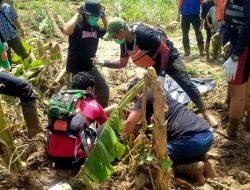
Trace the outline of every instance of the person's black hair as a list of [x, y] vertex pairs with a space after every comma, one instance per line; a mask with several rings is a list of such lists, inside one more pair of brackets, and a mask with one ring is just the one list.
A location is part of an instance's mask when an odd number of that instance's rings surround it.
[[144, 80], [138, 77], [136, 77], [129, 83], [124, 91], [124, 93], [126, 93], [132, 88], [139, 82], [142, 80]]
[[81, 72], [77, 73], [73, 78], [72, 83], [72, 89], [85, 90], [89, 87], [93, 87], [95, 86], [94, 77], [91, 75], [85, 72]]

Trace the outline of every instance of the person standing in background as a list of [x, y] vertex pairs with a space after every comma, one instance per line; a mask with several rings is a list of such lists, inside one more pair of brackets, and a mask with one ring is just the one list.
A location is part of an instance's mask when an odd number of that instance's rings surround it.
[[182, 35], [182, 39], [184, 50], [184, 56], [188, 56], [191, 54], [190, 53], [189, 32], [191, 23], [194, 29], [197, 43], [200, 55], [203, 56], [204, 54], [204, 46], [203, 37], [200, 28], [201, 24], [200, 13], [200, 8], [203, 4], [203, 0], [178, 0], [178, 10], [177, 19], [176, 19], [179, 23], [180, 19], [180, 15], [182, 15], [181, 22]]
[[20, 56], [22, 60], [24, 60], [29, 57], [29, 53], [27, 52], [22, 44], [21, 39], [18, 34], [18, 32], [23, 39], [24, 37], [24, 32], [18, 19], [18, 17], [15, 11], [12, 6], [8, 4], [3, 2], [3, 0], [0, 0], [0, 29], [5, 41], [7, 41], [9, 48], [7, 52], [8, 58], [11, 65], [11, 49], [19, 56]]
[[[96, 53], [99, 41], [99, 38], [103, 37], [106, 32], [107, 25], [107, 21], [105, 15], [103, 11], [101, 11], [101, 6], [97, 0], [86, 0], [84, 5], [78, 8], [77, 12], [69, 21], [64, 24], [63, 29], [63, 33], [69, 36], [69, 42], [67, 63], [66, 67], [67, 77], [67, 85], [70, 89], [74, 75], [78, 73], [83, 71], [87, 72], [92, 75], [95, 79], [96, 94], [98, 102], [102, 105], [103, 109], [108, 106], [109, 96], [109, 88], [104, 78], [100, 72], [92, 62], [92, 58], [96, 57]], [[98, 27], [98, 21], [101, 16], [104, 28]]]

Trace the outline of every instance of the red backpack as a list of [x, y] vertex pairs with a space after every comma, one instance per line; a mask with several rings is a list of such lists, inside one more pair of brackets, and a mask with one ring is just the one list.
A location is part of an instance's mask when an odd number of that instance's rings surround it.
[[[52, 117], [48, 113], [48, 124], [47, 128], [49, 131], [48, 138], [48, 145], [47, 147], [48, 151], [48, 155], [52, 158], [72, 158], [72, 160], [77, 161], [81, 158], [86, 158], [95, 144], [97, 137], [95, 126], [95, 122], [90, 120], [84, 115], [80, 111], [80, 106], [82, 101], [84, 101], [84, 97], [77, 99], [73, 102], [77, 102], [74, 105], [74, 110], [70, 116], [66, 118], [58, 116], [59, 118]], [[60, 92], [54, 95], [54, 97], [57, 97], [57, 101], [61, 102], [59, 98], [61, 95], [61, 99], [64, 100], [63, 104], [68, 104], [65, 101], [65, 97], [70, 100], [69, 95], [66, 90], [65, 92]]]

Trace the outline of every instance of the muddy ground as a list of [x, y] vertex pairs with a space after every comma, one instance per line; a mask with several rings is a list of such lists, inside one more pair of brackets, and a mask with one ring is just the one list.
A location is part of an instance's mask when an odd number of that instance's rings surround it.
[[[230, 140], [226, 137], [224, 129], [228, 114], [227, 104], [225, 103], [227, 86], [223, 76], [222, 70], [223, 58], [221, 57], [217, 60], [208, 63], [205, 58], [199, 56], [197, 50], [193, 33], [191, 32], [191, 39], [192, 55], [188, 57], [182, 57], [186, 64], [188, 71], [196, 77], [214, 77], [217, 83], [214, 90], [204, 97], [205, 102], [208, 110], [214, 114], [220, 121], [219, 127], [214, 130], [215, 139], [212, 147], [208, 154], [209, 160], [217, 172], [217, 178], [207, 180], [205, 185], [201, 187], [196, 187], [197, 190], [250, 190], [250, 145], [250, 133], [246, 131], [244, 125], [240, 126], [239, 134], [237, 140]], [[67, 180], [78, 172], [67, 169], [55, 168], [52, 162], [43, 157], [38, 159], [35, 166], [33, 165], [19, 177], [23, 178], [21, 187], [24, 189], [47, 189], [57, 182]], [[110, 87], [110, 104], [118, 102], [123, 97], [123, 90], [133, 77], [143, 75], [143, 70], [135, 67], [133, 64], [129, 64], [125, 69], [117, 70], [112, 69], [100, 68], [107, 80]], [[122, 190], [135, 189], [134, 180], [134, 175], [130, 172], [132, 166], [123, 164], [120, 170], [107, 182], [101, 184], [99, 189]], [[119, 56], [119, 46], [113, 42], [101, 41], [98, 50], [97, 56], [103, 59], [110, 59]], [[168, 35], [183, 55], [183, 50], [181, 42], [181, 34], [179, 29]], [[18, 144], [25, 144], [27, 139], [24, 138], [25, 134], [25, 129], [14, 129], [14, 135]], [[39, 109], [39, 115], [45, 127], [47, 122], [45, 107], [42, 99], [38, 99]], [[12, 129], [21, 126], [22, 122], [17, 121], [20, 116], [14, 114], [6, 113], [8, 120], [12, 125]], [[60, 41], [62, 54], [66, 57], [67, 43], [65, 40], [57, 39], [53, 39], [53, 41]], [[12, 185], [3, 180], [0, 183], [0, 189], [15, 189]], [[10, 109], [15, 110], [20, 108], [13, 106], [9, 107], [8, 101], [2, 101], [5, 108], [5, 112]], [[192, 103], [189, 105], [189, 108], [195, 110]]]

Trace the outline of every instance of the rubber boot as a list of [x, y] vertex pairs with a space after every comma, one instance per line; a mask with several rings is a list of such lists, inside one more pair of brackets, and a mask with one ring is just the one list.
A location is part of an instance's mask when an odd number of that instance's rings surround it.
[[212, 41], [212, 45], [213, 49], [212, 52], [213, 50], [213, 60], [216, 60], [218, 58], [219, 46], [219, 37], [215, 37]]
[[26, 101], [28, 102], [23, 102], [21, 103], [23, 115], [25, 120], [28, 132], [28, 137], [31, 138], [37, 135], [37, 134], [42, 132], [42, 129], [39, 121], [38, 116], [36, 105], [36, 101]]
[[244, 118], [243, 118], [242, 122], [246, 128], [247, 131], [250, 131], [250, 116], [248, 112]]
[[210, 45], [211, 44], [207, 43], [205, 44], [205, 48], [206, 60], [209, 61], [209, 49]]
[[200, 56], [204, 56], [204, 45], [199, 45], [198, 47]]
[[184, 48], [184, 56], [189, 56], [190, 54], [190, 47], [186, 48]]
[[229, 138], [236, 138], [237, 136], [237, 132], [239, 124], [240, 124], [240, 120], [238, 119], [233, 118], [229, 118], [229, 123], [226, 130], [227, 134]]
[[174, 174], [178, 176], [182, 176], [195, 182], [200, 186], [204, 185], [205, 181], [204, 172], [204, 162], [200, 161], [198, 162], [196, 162], [188, 164], [179, 164], [174, 166], [173, 168]]
[[206, 157], [203, 159], [204, 165], [204, 174], [205, 178], [212, 178], [216, 177], [217, 174], [216, 173], [213, 167], [209, 162], [207, 158]]

